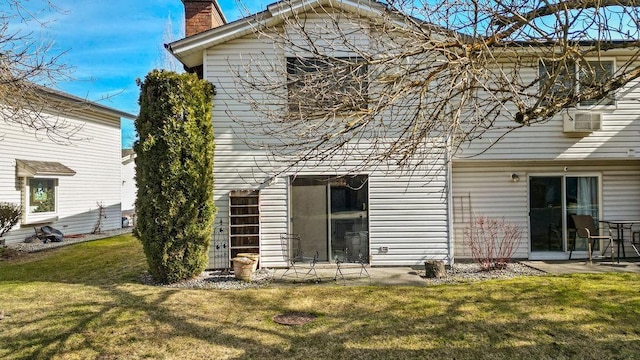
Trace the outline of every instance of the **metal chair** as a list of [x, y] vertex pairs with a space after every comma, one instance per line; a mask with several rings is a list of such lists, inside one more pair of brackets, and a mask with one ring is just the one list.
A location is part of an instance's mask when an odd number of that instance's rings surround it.
[[337, 282], [340, 278], [346, 285], [345, 271], [350, 264], [359, 270], [358, 278], [367, 278], [370, 284], [371, 282], [371, 278], [365, 266], [368, 265], [368, 260], [361, 254], [363, 253], [358, 253], [357, 257], [350, 256], [349, 248], [344, 249], [344, 258], [336, 258], [336, 273], [334, 279]]
[[609, 228], [609, 235], [599, 235], [599, 230], [595, 225], [594, 218], [590, 215], [570, 215], [575, 225], [576, 232], [570, 252], [569, 259], [571, 258], [572, 253], [575, 249], [576, 243], [578, 237], [587, 239], [587, 249], [589, 262], [592, 262], [592, 253], [596, 240], [608, 240], [611, 251], [611, 260], [614, 261], [613, 245], [614, 239]]
[[630, 244], [638, 256], [640, 257], [640, 230], [636, 231], [635, 232], [632, 228], [632, 236]]
[[282, 233], [280, 237], [283, 254], [288, 266], [286, 271], [279, 277], [282, 279], [286, 277], [298, 279], [303, 282], [308, 279], [312, 279], [318, 283], [320, 279], [317, 274], [315, 267], [319, 258], [317, 250], [312, 258], [307, 258], [305, 257], [301, 247], [301, 237], [297, 234], [288, 234]]

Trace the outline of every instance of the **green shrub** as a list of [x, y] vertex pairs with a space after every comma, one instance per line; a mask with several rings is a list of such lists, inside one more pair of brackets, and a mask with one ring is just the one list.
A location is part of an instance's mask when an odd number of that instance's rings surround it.
[[16, 225], [19, 221], [22, 215], [22, 211], [20, 205], [11, 203], [4, 202], [0, 202], [0, 238], [2, 237]]
[[155, 70], [147, 75], [144, 81], [138, 82], [141, 88], [139, 100], [140, 112], [135, 124], [140, 139], [134, 144], [136, 171], [137, 192], [136, 209], [138, 218], [134, 231], [135, 236], [142, 242], [150, 273], [157, 281], [168, 283], [197, 276], [205, 269], [208, 263], [208, 251], [212, 233], [214, 209], [213, 196], [213, 131], [211, 121], [212, 98], [215, 92], [213, 85], [206, 81], [198, 79], [195, 74], [178, 74], [171, 72]]

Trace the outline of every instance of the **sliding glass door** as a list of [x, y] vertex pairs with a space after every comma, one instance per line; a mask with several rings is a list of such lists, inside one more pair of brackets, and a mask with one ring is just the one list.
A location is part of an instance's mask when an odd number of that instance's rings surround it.
[[[575, 227], [571, 219], [571, 215], [591, 215], [597, 222], [599, 218], [600, 209], [599, 198], [599, 178], [595, 176], [530, 176], [529, 181], [530, 230], [531, 252], [559, 252], [568, 251], [575, 237]], [[586, 243], [577, 239], [575, 251], [586, 251]]]
[[368, 258], [369, 241], [368, 232], [368, 177], [363, 175], [357, 176], [332, 177], [324, 176], [300, 176], [291, 179], [291, 228], [293, 233], [300, 235], [301, 239], [301, 248], [305, 254], [312, 254], [318, 252], [320, 261], [327, 261], [334, 262], [338, 259], [344, 259], [348, 257], [355, 260], [359, 255]]

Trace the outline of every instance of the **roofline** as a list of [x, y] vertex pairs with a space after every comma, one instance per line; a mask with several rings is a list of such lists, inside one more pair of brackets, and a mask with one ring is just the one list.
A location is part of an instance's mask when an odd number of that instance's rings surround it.
[[120, 118], [132, 119], [133, 120], [137, 118], [137, 115], [136, 115], [119, 110], [85, 99], [76, 96], [57, 90], [40, 85], [36, 85], [37, 89], [48, 96], [53, 98], [57, 98], [71, 103], [75, 103], [83, 105], [88, 107], [88, 109], [99, 112], [104, 114], [116, 116]]
[[[256, 29], [271, 26], [278, 23], [289, 14], [306, 9], [312, 9], [319, 6], [328, 5], [334, 6], [338, 4], [342, 7], [352, 8], [355, 12], [373, 17], [381, 12], [390, 10], [388, 6], [378, 0], [341, 0], [337, 2], [333, 0], [296, 0], [291, 3], [285, 4], [281, 1], [268, 5], [267, 9], [215, 28], [166, 44], [165, 48], [177, 59], [190, 69], [203, 64], [202, 52], [208, 48], [253, 33]], [[404, 23], [398, 20], [398, 24]]]

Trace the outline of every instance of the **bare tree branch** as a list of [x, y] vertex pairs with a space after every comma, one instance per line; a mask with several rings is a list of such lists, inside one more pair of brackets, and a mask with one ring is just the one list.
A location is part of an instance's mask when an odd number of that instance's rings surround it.
[[[386, 2], [362, 1], [377, 11], [374, 16], [344, 10], [332, 2], [300, 12], [293, 11], [281, 24], [266, 27], [256, 18], [256, 36], [273, 44], [275, 54], [284, 54], [285, 61], [272, 61], [266, 53], [242, 56], [242, 66], [235, 60], [228, 62], [242, 101], [261, 116], [251, 118], [229, 112], [241, 127], [245, 142], [256, 148], [266, 149], [277, 163], [293, 166], [311, 166], [329, 159], [357, 169], [367, 166], [416, 167], [446, 158], [489, 133], [498, 140], [518, 128], [546, 122], [556, 115], [582, 104], [596, 104], [613, 99], [616, 92], [640, 77], [640, 3], [636, 0], [568, 0], [555, 2], [548, 0], [446, 0], [436, 3], [401, 0]], [[281, 8], [293, 10], [293, 3], [285, 1]]]
[[77, 110], [86, 105], [61, 101], [56, 97], [50, 96], [52, 92], [44, 87], [54, 88], [58, 81], [70, 79], [69, 68], [61, 59], [62, 53], [56, 53], [52, 47], [52, 43], [41, 42], [36, 34], [32, 29], [34, 25], [41, 27], [47, 26], [48, 22], [43, 19], [50, 13], [62, 15], [63, 11], [58, 8], [50, 0], [41, 0], [37, 3], [14, 0], [1, 0], [10, 11], [0, 13], [0, 116], [6, 123], [18, 126], [35, 133], [37, 137], [44, 136], [58, 143], [68, 143], [78, 139], [77, 135], [82, 126], [65, 121], [60, 115]]

